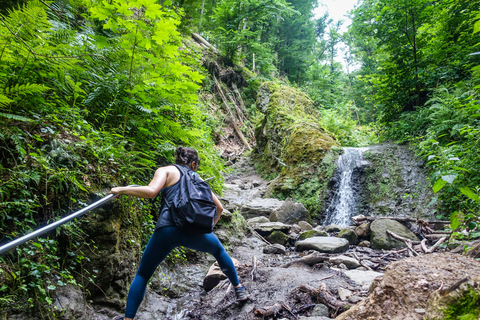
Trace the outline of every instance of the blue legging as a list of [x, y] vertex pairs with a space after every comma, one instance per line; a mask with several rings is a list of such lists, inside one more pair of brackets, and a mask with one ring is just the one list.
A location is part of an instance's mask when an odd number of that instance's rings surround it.
[[183, 232], [178, 228], [174, 226], [160, 227], [154, 232], [147, 245], [141, 260], [139, 268], [130, 287], [128, 295], [125, 317], [133, 319], [144, 296], [147, 284], [157, 267], [174, 248], [181, 246], [203, 252], [211, 253], [218, 262], [220, 267], [234, 287], [240, 283], [232, 260], [214, 233], [202, 234], [188, 234]]

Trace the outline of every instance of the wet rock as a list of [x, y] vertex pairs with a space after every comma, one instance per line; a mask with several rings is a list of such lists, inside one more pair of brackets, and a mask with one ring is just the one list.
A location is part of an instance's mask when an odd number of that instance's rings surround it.
[[345, 301], [354, 294], [350, 290], [340, 287], [338, 289], [338, 294], [340, 298], [340, 300]]
[[300, 233], [299, 240], [304, 240], [308, 238], [320, 236], [326, 237], [329, 235], [324, 231], [318, 231], [314, 229], [306, 231]]
[[388, 250], [393, 249], [399, 247], [406, 247], [406, 244], [402, 241], [397, 240], [393, 238], [386, 234], [386, 230], [389, 230], [402, 237], [413, 240], [418, 240], [417, 236], [414, 234], [406, 227], [402, 224], [394, 220], [386, 219], [377, 219], [371, 223], [370, 227], [371, 233], [371, 247], [374, 249], [384, 249]]
[[360, 302], [361, 301], [366, 300], [364, 299], [366, 298], [362, 297], [356, 295], [354, 295], [348, 298], [348, 302], [353, 303], [351, 304], [356, 304]]
[[271, 198], [256, 198], [246, 202], [240, 209], [240, 212], [246, 219], [260, 216], [264, 216], [269, 217], [271, 213], [280, 208], [283, 203], [284, 202], [277, 199]]
[[274, 231], [281, 231], [285, 233], [286, 235], [290, 230], [291, 226], [278, 222], [267, 222], [269, 223], [264, 223], [256, 224], [254, 227], [255, 231], [257, 231], [260, 235], [265, 236], [266, 236], [270, 234]]
[[273, 222], [280, 222], [290, 224], [296, 223], [300, 221], [305, 220], [309, 217], [307, 209], [300, 203], [294, 203], [291, 198], [287, 198], [281, 206], [277, 210], [273, 211], [269, 218]]
[[329, 260], [330, 263], [334, 265], [339, 265], [343, 263], [348, 269], [354, 269], [359, 267], [360, 265], [360, 263], [354, 258], [349, 257], [342, 255], [338, 255], [340, 256], [331, 257]]
[[252, 225], [262, 223], [267, 223], [271, 221], [266, 217], [264, 216], [259, 216], [261, 217], [257, 217], [251, 218], [247, 220], [247, 224], [251, 226]]
[[370, 247], [371, 245], [370, 241], [364, 240], [365, 241], [361, 241], [358, 245], [360, 247]]
[[337, 253], [346, 251], [349, 247], [349, 243], [346, 239], [331, 237], [313, 237], [303, 240], [299, 241], [295, 244], [297, 252], [298, 251], [311, 250], [315, 250], [320, 252], [329, 253]]
[[53, 307], [60, 311], [62, 314], [62, 319], [91, 319], [95, 318], [95, 313], [93, 309], [87, 306], [83, 295], [78, 289], [68, 285], [64, 287], [57, 287], [56, 294], [56, 299], [53, 304]]
[[263, 248], [263, 253], [268, 254], [285, 254], [286, 250], [286, 248], [282, 245], [275, 243], [276, 244], [268, 245]]
[[360, 238], [368, 238], [370, 235], [370, 224], [368, 223], [364, 223], [357, 227], [356, 227], [355, 231], [356, 235]]
[[312, 225], [305, 221], [302, 221], [298, 222], [298, 224], [299, 228], [300, 226], [301, 231], [305, 231], [314, 229], [313, 228]]
[[329, 315], [329, 310], [327, 306], [323, 304], [319, 303], [321, 304], [317, 304], [312, 311], [311, 316], [314, 317], [328, 317]]
[[352, 229], [351, 229], [348, 228], [340, 230], [340, 231], [338, 235], [339, 238], [343, 238], [348, 240], [351, 245], [356, 245], [358, 242], [358, 238], [356, 234]]
[[381, 272], [369, 271], [353, 270], [349, 270], [344, 272], [346, 276], [364, 289], [368, 289], [374, 280], [375, 278], [384, 276]]
[[[203, 281], [203, 288], [204, 288], [206, 292], [208, 292], [214, 288], [216, 286], [223, 280], [227, 278], [227, 277], [222, 271], [217, 262], [213, 263], [215, 264], [212, 264], [208, 271], [208, 272]], [[239, 261], [234, 258], [232, 258], [235, 267], [238, 268], [239, 264]]]
[[334, 232], [338, 232], [342, 229], [338, 225], [332, 224], [330, 225], [329, 225], [325, 227], [325, 231], [329, 233]]
[[[444, 312], [451, 303], [448, 299], [448, 295], [455, 295], [463, 291], [462, 286], [469, 287], [465, 282], [457, 289], [440, 293], [441, 288], [452, 288], [459, 280], [464, 278], [480, 280], [480, 262], [470, 258], [455, 254], [441, 253], [435, 253], [427, 256], [423, 255], [412, 258], [406, 258], [389, 264], [382, 279], [373, 283], [368, 297], [337, 317], [336, 320], [379, 319], [387, 319], [386, 314], [391, 319], [421, 319], [432, 320], [445, 318]], [[470, 318], [475, 320], [478, 316], [478, 305], [473, 305], [475, 316]], [[469, 280], [472, 286], [464, 292], [470, 292], [475, 285], [475, 280]], [[443, 310], [439, 313], [433, 312], [432, 305], [436, 306], [435, 310]], [[454, 317], [460, 319], [462, 314], [455, 313]], [[466, 301], [472, 301], [467, 297]]]
[[267, 240], [272, 243], [276, 244], [285, 245], [287, 242], [289, 238], [290, 237], [283, 232], [278, 230], [274, 230], [271, 234], [267, 236]]

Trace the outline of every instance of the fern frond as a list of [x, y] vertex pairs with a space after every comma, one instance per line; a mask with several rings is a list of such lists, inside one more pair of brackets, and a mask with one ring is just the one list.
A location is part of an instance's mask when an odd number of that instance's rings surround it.
[[0, 117], [4, 117], [4, 118], [16, 120], [18, 121], [29, 122], [34, 121], [31, 119], [26, 117], [13, 114], [4, 113], [0, 112]]
[[10, 99], [4, 95], [0, 94], [0, 107], [5, 107], [10, 103], [14, 101]]
[[50, 89], [49, 87], [43, 85], [37, 84], [17, 84], [16, 86], [12, 87], [8, 87], [5, 89], [5, 93], [13, 95], [14, 94], [20, 95], [35, 94], [42, 93]]

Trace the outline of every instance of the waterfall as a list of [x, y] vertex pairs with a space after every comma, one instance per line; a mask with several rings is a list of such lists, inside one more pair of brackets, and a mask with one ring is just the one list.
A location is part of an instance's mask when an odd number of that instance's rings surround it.
[[363, 152], [369, 148], [343, 148], [344, 152], [337, 160], [337, 167], [335, 175], [339, 180], [337, 184], [338, 189], [335, 188], [333, 197], [331, 202], [327, 209], [324, 221], [324, 225], [335, 224], [341, 227], [348, 227], [351, 223], [351, 217], [358, 214], [358, 208], [356, 202], [355, 182], [353, 173], [367, 162], [363, 158]]

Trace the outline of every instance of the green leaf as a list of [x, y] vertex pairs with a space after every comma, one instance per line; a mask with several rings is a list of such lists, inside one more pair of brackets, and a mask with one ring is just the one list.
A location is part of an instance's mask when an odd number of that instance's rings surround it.
[[460, 212], [454, 211], [456, 212], [453, 212], [450, 218], [450, 224], [452, 232], [454, 230], [455, 230], [461, 225], [460, 218], [462, 215], [462, 213]]
[[458, 176], [456, 175], [445, 175], [441, 177], [441, 179], [450, 184], [452, 184], [455, 179]]
[[460, 189], [461, 193], [473, 200], [475, 201], [479, 201], [480, 199], [479, 195], [473, 192], [470, 188], [466, 187], [461, 187]]
[[446, 183], [447, 182], [442, 179], [438, 179], [434, 185], [433, 187], [433, 191], [436, 193], [443, 188], [443, 187]]

